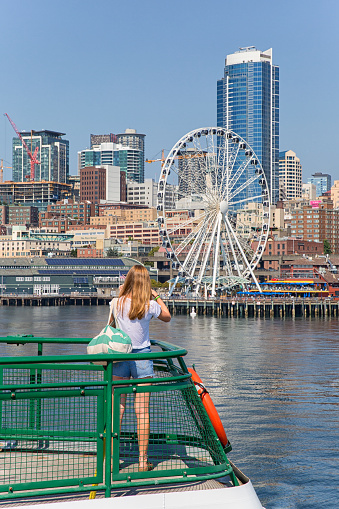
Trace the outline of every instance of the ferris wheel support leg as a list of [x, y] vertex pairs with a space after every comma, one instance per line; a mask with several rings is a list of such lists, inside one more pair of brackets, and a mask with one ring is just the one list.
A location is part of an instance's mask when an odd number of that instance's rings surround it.
[[177, 276], [172, 286], [170, 287], [169, 288], [169, 296], [170, 298], [175, 288], [179, 278], [179, 276]]
[[258, 282], [250, 265], [242, 248], [240, 243], [235, 234], [231, 226], [227, 216], [225, 215], [224, 217], [226, 222], [239, 249], [242, 255], [244, 261], [247, 267], [260, 294], [262, 291]]
[[209, 258], [214, 237], [216, 232], [217, 226], [217, 221], [214, 226], [208, 246], [204, 256], [204, 258], [202, 266], [200, 270], [199, 276], [197, 284], [197, 285], [199, 289], [202, 279], [203, 275], [205, 272], [207, 264], [207, 262]]
[[215, 289], [216, 285], [216, 279], [218, 270], [219, 254], [220, 235], [221, 223], [222, 216], [221, 212], [219, 212], [218, 217], [217, 236], [215, 246], [214, 260], [213, 275], [212, 289], [211, 296], [215, 297], [216, 293]]
[[226, 227], [226, 231], [229, 243], [232, 253], [234, 262], [239, 276], [240, 278], [241, 274], [241, 273], [236, 255], [232, 241], [230, 233], [228, 226], [228, 222], [227, 224], [226, 219], [224, 216], [224, 222]]

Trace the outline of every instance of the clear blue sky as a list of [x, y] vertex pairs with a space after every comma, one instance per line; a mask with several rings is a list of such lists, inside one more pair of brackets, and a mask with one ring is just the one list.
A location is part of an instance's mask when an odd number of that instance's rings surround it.
[[[339, 2], [335, 0], [254, 1], [214, 0], [129, 1], [103, 0], [29, 0], [0, 0], [0, 51], [1, 69], [0, 92], [0, 113], [8, 112], [20, 130], [47, 129], [64, 132], [70, 143], [70, 174], [77, 173], [77, 152], [89, 146], [90, 133], [117, 133], [131, 127], [146, 135], [146, 158], [158, 157], [162, 148], [170, 150], [179, 138], [192, 129], [216, 124], [216, 81], [222, 77], [226, 55], [244, 46], [254, 46], [262, 50], [273, 47], [273, 60], [280, 68], [280, 150], [293, 149], [301, 159], [304, 182], [315, 171], [329, 172], [333, 179], [339, 179], [338, 150], [339, 105], [338, 100], [339, 67], [338, 63], [339, 35]], [[0, 157], [12, 162], [11, 142], [14, 132], [7, 119], [0, 115]], [[153, 177], [159, 169], [157, 164], [146, 166], [146, 176]]]

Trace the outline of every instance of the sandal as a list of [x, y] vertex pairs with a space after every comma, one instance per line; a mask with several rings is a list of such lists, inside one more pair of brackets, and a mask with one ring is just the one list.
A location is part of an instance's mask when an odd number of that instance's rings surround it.
[[145, 472], [150, 471], [154, 469], [154, 465], [150, 462], [148, 460], [144, 466], [140, 466], [139, 464], [139, 472]]

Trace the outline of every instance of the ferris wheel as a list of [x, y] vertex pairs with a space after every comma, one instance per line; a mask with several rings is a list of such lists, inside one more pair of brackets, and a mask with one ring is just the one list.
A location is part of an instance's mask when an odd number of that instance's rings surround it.
[[[261, 258], [267, 241], [270, 221], [270, 196], [267, 181], [261, 165], [253, 150], [246, 141], [232, 130], [214, 127], [194, 129], [181, 138], [173, 147], [163, 164], [158, 185], [158, 201], [157, 205], [159, 233], [173, 268], [178, 269], [178, 274], [171, 287], [170, 295], [178, 282], [198, 294], [205, 287], [214, 297], [218, 289], [232, 288], [237, 285], [245, 285], [252, 280], [260, 292], [260, 287], [253, 272]], [[171, 172], [176, 174], [178, 184], [176, 210], [169, 209], [167, 205], [168, 192], [170, 187], [169, 179]]]

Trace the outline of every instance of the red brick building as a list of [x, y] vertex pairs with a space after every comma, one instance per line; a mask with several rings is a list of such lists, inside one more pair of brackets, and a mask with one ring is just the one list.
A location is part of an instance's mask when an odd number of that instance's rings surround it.
[[84, 230], [101, 229], [105, 229], [108, 227], [105, 225], [99, 225], [99, 224], [94, 226], [92, 225], [87, 225], [71, 224], [68, 229], [71, 230]]
[[8, 205], [0, 205], [0, 224], [5, 225], [3, 224], [8, 224]]
[[318, 207], [305, 206], [301, 209], [292, 210], [291, 229], [291, 235], [298, 239], [303, 239], [309, 241], [317, 241], [323, 243], [324, 240], [328, 240], [333, 253], [339, 254], [339, 209], [333, 209], [333, 201], [326, 201], [328, 202], [319, 203]]
[[106, 168], [90, 166], [91, 167], [87, 167], [81, 168], [80, 173], [80, 199], [82, 202], [87, 201], [94, 203], [98, 203], [102, 200], [106, 200]]
[[[39, 223], [39, 227], [44, 229], [48, 232], [53, 232], [64, 233], [68, 231], [69, 229], [73, 229], [78, 223], [77, 219], [73, 219], [63, 216], [53, 216], [55, 217], [50, 217], [46, 219], [40, 219]], [[81, 223], [78, 228], [82, 229], [85, 227]]]
[[80, 258], [103, 258], [103, 250], [101, 249], [92, 248], [88, 247], [80, 247], [82, 248], [77, 248], [77, 257]]
[[141, 205], [125, 203], [106, 203], [104, 204], [99, 204], [98, 207], [98, 216], [102, 216], [105, 215], [105, 211], [110, 210], [120, 210], [141, 209], [146, 209], [150, 208], [146, 205]]
[[127, 186], [126, 175], [125, 171], [120, 170], [120, 201], [125, 202], [127, 201]]
[[64, 225], [68, 222], [71, 224], [77, 224], [81, 225], [90, 224], [90, 217], [95, 216], [97, 212], [97, 207], [95, 204], [88, 201], [82, 202], [78, 202], [68, 199], [47, 206], [47, 211], [39, 213], [39, 227], [47, 227], [51, 219], [56, 220], [60, 217], [60, 224], [62, 221]]
[[[269, 239], [266, 245], [261, 263], [262, 268], [267, 270], [272, 269], [277, 270], [279, 267], [279, 261], [276, 259], [274, 260], [268, 258], [287, 255], [303, 255], [308, 256], [323, 255], [324, 251], [323, 242], [315, 241], [306, 241], [302, 239], [290, 238], [281, 238], [279, 239]], [[252, 243], [252, 247], [255, 251], [259, 242], [255, 241]]]
[[39, 222], [39, 215], [38, 208], [34, 206], [14, 205], [8, 205], [8, 224], [13, 225], [19, 225], [38, 226]]
[[[266, 255], [281, 255], [306, 254], [311, 256], [315, 254], [319, 255], [323, 254], [324, 249], [323, 247], [323, 243], [318, 241], [309, 241], [301, 239], [287, 238], [282, 238], [278, 239], [268, 239], [265, 250], [263, 254]], [[253, 243], [253, 247], [256, 243]]]

